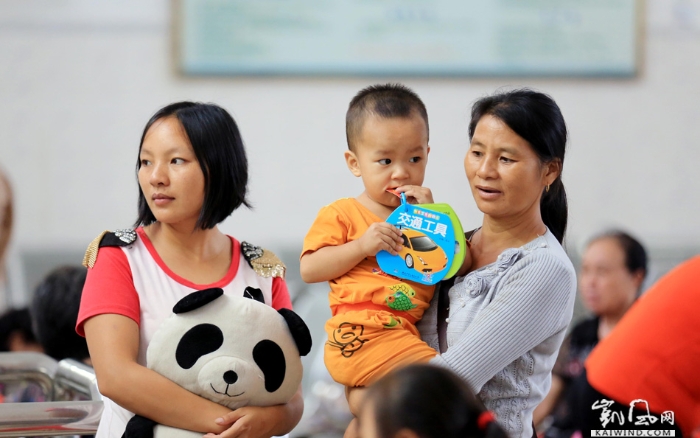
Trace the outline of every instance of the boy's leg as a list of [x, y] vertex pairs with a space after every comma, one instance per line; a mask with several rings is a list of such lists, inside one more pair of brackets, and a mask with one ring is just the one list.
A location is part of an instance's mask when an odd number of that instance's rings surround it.
[[357, 420], [354, 416], [353, 418], [349, 424], [343, 436], [343, 438], [360, 438], [359, 435], [359, 429]]
[[362, 398], [366, 390], [366, 387], [346, 387], [345, 390], [346, 398], [348, 402], [349, 408], [354, 417], [356, 417], [359, 415], [362, 404]]
[[357, 420], [362, 404], [362, 398], [365, 392], [365, 387], [349, 387], [345, 386], [345, 393], [349, 408], [353, 416], [353, 417], [344, 434], [343, 438], [359, 438], [359, 429]]

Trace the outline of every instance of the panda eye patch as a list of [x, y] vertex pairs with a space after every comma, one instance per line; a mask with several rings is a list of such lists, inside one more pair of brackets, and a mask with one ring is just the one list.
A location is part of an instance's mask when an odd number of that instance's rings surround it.
[[273, 392], [280, 388], [284, 381], [286, 369], [286, 363], [283, 351], [276, 343], [270, 340], [262, 340], [253, 348], [253, 359], [265, 376], [265, 389], [269, 392]]
[[184, 369], [189, 369], [194, 366], [198, 359], [204, 355], [211, 353], [219, 349], [223, 345], [224, 337], [222, 332], [217, 326], [210, 324], [201, 324], [192, 328], [185, 333], [179, 342], [175, 352], [177, 364]]

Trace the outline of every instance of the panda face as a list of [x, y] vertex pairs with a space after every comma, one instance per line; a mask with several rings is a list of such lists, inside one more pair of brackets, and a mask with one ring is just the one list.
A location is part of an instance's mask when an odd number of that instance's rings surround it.
[[[212, 395], [212, 398], [239, 397], [246, 393], [246, 388], [251, 385], [246, 385], [246, 373], [254, 372], [246, 362], [233, 357], [224, 357], [211, 359], [208, 364], [204, 366], [198, 377], [200, 387], [204, 389], [208, 387], [221, 397]], [[189, 370], [204, 356], [215, 353], [224, 343], [224, 335], [220, 328], [212, 324], [205, 323], [194, 326], [183, 335], [178, 344], [175, 353], [175, 359], [179, 367], [185, 370]], [[285, 375], [286, 362], [283, 350], [273, 340], [265, 339], [259, 341], [253, 348], [252, 355], [254, 362], [263, 374], [264, 386], [265, 390], [270, 393], [274, 392], [282, 385]]]
[[152, 339], [147, 352], [147, 366], [192, 392], [233, 409], [250, 404], [261, 406], [283, 403], [291, 398], [300, 384], [302, 371], [300, 357], [286, 322], [275, 309], [251, 299], [224, 295], [196, 309], [172, 315], [163, 322]]

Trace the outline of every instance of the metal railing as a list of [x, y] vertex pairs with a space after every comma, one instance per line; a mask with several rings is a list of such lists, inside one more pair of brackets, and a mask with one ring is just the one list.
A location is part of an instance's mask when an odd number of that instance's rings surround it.
[[0, 385], [24, 384], [33, 385], [39, 389], [44, 401], [13, 403], [0, 403], [0, 437], [19, 437], [73, 435], [86, 435], [95, 434], [103, 408], [103, 404], [94, 373], [91, 368], [79, 362], [69, 359], [57, 362], [45, 354], [25, 352], [0, 353]]

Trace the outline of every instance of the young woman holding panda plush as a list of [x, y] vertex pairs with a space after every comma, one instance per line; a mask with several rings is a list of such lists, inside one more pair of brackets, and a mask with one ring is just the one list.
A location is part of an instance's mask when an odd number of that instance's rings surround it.
[[250, 284], [261, 290], [266, 302], [276, 309], [291, 308], [291, 300], [283, 277], [284, 266], [271, 253], [222, 233], [216, 226], [242, 205], [247, 205], [247, 161], [241, 136], [234, 120], [224, 109], [212, 104], [181, 102], [163, 107], [149, 120], [142, 135], [137, 165], [139, 192], [137, 228], [102, 234], [89, 246], [84, 263], [89, 267], [76, 329], [86, 337], [100, 390], [105, 397], [105, 406], [96, 438], [120, 438], [133, 412], [165, 425], [200, 432], [211, 438], [264, 437], [287, 434], [298, 422], [304, 409], [300, 389], [287, 404], [267, 407], [244, 407], [233, 411], [191, 393], [145, 366], [146, 349], [157, 327], [171, 312], [174, 304], [193, 291], [218, 287], [226, 293], [239, 294]]

